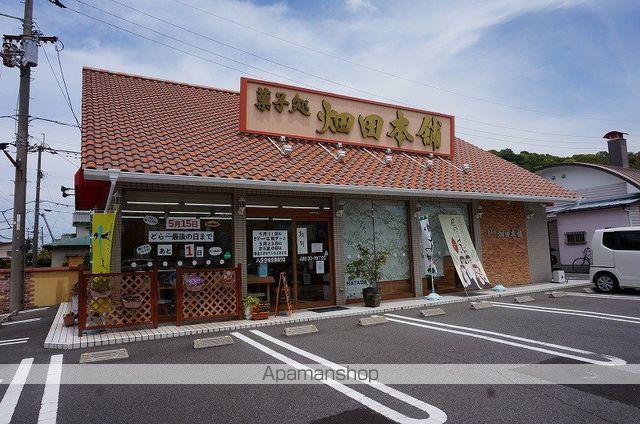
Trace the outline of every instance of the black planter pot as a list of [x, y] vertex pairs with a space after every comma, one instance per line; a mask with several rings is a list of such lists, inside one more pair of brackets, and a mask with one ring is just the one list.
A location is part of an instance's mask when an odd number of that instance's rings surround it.
[[380, 305], [382, 296], [382, 290], [379, 288], [368, 287], [363, 289], [363, 296], [364, 302], [366, 307], [377, 307]]

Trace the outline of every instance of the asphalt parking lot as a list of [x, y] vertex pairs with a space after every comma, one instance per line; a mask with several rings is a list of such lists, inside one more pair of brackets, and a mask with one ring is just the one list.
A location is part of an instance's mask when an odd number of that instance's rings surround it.
[[[534, 294], [535, 302], [516, 306], [510, 297], [497, 299], [494, 308], [472, 311], [467, 303], [444, 305], [447, 315], [422, 318], [416, 308], [386, 315], [390, 323], [371, 327], [357, 327], [358, 317], [316, 321], [319, 333], [287, 338], [282, 335], [283, 327], [277, 326], [231, 333], [233, 345], [197, 350], [190, 347], [195, 336], [123, 345], [131, 357], [111, 364], [319, 364], [398, 364], [398, 369], [408, 364], [598, 364], [602, 367], [615, 367], [617, 363], [639, 364], [640, 318], [640, 296], [634, 292], [610, 296], [590, 295], [574, 289], [571, 296], [551, 299], [542, 293]], [[559, 423], [594, 422], [636, 423], [640, 420], [640, 386], [614, 384], [429, 384], [429, 375], [420, 383], [421, 375], [412, 375], [409, 384], [398, 382], [386, 385], [298, 384], [127, 384], [61, 384], [56, 402], [58, 422], [137, 422], [142, 419], [158, 422], [183, 422], [188, 419], [211, 422], [362, 423], [410, 422], [406, 418], [420, 419], [424, 422], [555, 422]], [[105, 350], [101, 348], [72, 351], [54, 351], [41, 349], [46, 326], [51, 311], [34, 312], [41, 320], [0, 328], [0, 355], [4, 364], [15, 364], [0, 368], [2, 407], [7, 406], [7, 383], [15, 379], [17, 364], [29, 356], [36, 364], [48, 364], [53, 356], [62, 355], [63, 364], [77, 364], [82, 352]], [[26, 384], [10, 416], [0, 406], [0, 422], [37, 422], [44, 398], [51, 400], [42, 384]], [[16, 340], [28, 336], [29, 342], [3, 346], [1, 340]]]

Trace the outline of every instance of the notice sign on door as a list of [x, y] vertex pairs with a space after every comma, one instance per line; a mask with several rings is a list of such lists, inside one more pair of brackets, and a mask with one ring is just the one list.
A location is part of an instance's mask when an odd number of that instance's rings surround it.
[[439, 218], [448, 249], [450, 253], [457, 272], [465, 289], [475, 290], [480, 289], [490, 288], [491, 286], [472, 242], [463, 215], [439, 215]]
[[288, 248], [288, 230], [253, 230], [253, 258], [280, 257], [285, 257], [289, 255]]
[[297, 251], [297, 255], [307, 254], [308, 252], [307, 227], [301, 227], [296, 229]]

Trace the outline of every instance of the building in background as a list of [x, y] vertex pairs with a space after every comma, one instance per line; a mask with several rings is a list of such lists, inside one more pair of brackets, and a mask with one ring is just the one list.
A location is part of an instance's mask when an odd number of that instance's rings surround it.
[[87, 211], [76, 211], [73, 215], [73, 219], [72, 223], [76, 230], [76, 234], [65, 234], [58, 240], [54, 240], [50, 243], [44, 245], [43, 247], [51, 252], [51, 267], [75, 267], [84, 263], [90, 248], [90, 213]]
[[603, 165], [580, 163], [567, 163], [551, 165], [537, 171], [536, 174], [567, 189], [579, 193], [583, 199], [576, 205], [555, 205], [548, 208], [549, 233], [550, 245], [559, 261], [556, 266], [571, 272], [574, 260], [583, 256], [584, 249], [590, 246], [595, 229], [625, 226], [640, 226], [640, 170], [629, 168], [627, 145], [623, 132], [611, 131], [603, 137], [607, 139], [610, 165]]

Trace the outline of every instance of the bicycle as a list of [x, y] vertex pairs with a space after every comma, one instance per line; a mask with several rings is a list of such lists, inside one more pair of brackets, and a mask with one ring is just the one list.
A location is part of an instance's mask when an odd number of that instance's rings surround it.
[[574, 273], [582, 273], [580, 274], [588, 273], [590, 268], [592, 257], [592, 248], [585, 248], [583, 251], [583, 256], [575, 259], [572, 263], [572, 269]]

